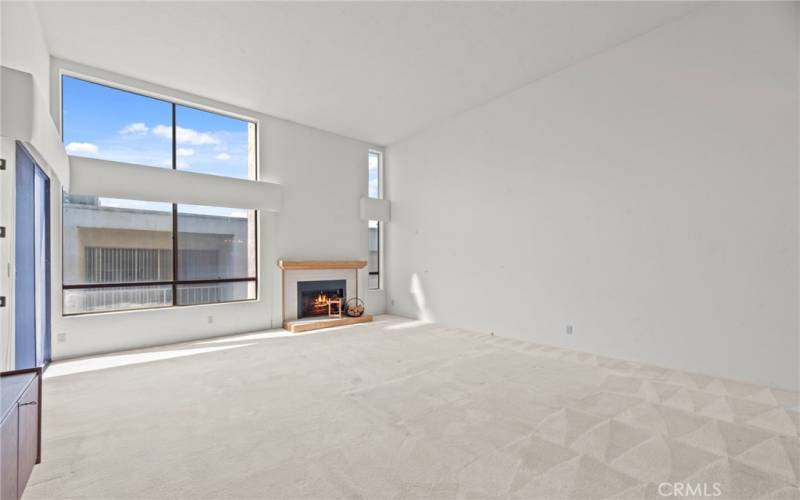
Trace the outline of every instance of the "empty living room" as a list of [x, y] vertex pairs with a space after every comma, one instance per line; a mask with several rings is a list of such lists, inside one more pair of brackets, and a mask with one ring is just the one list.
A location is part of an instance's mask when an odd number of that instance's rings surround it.
[[800, 500], [800, 2], [602, 1], [76, 1], [0, 0], [0, 500], [458, 499], [643, 500], [686, 498]]

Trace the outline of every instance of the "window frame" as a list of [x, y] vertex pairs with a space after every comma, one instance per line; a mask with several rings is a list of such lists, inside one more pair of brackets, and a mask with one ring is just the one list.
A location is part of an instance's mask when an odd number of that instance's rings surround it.
[[[181, 307], [195, 307], [247, 302], [255, 302], [260, 300], [259, 280], [260, 271], [259, 244], [260, 235], [259, 222], [259, 210], [250, 208], [254, 213], [254, 266], [255, 276], [228, 278], [184, 280], [178, 279], [178, 203], [172, 202], [172, 246], [172, 280], [141, 282], [87, 283], [64, 284], [64, 210], [66, 193], [62, 192], [61, 209], [61, 316], [66, 317], [165, 309]], [[58, 111], [59, 132], [63, 141], [64, 131], [63, 127], [64, 89], [63, 82], [65, 76], [112, 89], [162, 101], [170, 105], [172, 118], [171, 161], [171, 170], [177, 171], [177, 106], [187, 107], [252, 123], [255, 128], [254, 160], [255, 168], [253, 182], [258, 180], [260, 170], [259, 139], [260, 121], [253, 118], [204, 106], [181, 99], [167, 96], [99, 78], [63, 68], [58, 68]], [[64, 290], [143, 287], [146, 286], [171, 286], [172, 294], [172, 304], [158, 307], [147, 306], [122, 309], [68, 313], [64, 313]], [[178, 298], [178, 286], [183, 285], [225, 283], [239, 283], [242, 282], [254, 282], [255, 294], [253, 298], [197, 304], [180, 304]]]

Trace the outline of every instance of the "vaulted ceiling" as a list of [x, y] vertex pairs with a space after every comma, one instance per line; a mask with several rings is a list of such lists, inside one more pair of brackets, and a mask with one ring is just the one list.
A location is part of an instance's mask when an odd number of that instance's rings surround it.
[[212, 2], [38, 2], [37, 6], [52, 55], [382, 145], [391, 144], [452, 116], [664, 24], [698, 7], [698, 3], [650, 2], [476, 2], [354, 2], [350, 3]]

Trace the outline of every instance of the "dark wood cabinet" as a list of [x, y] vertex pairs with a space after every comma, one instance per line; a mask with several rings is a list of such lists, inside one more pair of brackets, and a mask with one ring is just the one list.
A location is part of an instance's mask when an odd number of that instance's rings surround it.
[[0, 500], [16, 500], [20, 499], [35, 464], [40, 462], [41, 454], [41, 369], [26, 369], [0, 373], [0, 407], [2, 420], [0, 422], [0, 439], [3, 443], [0, 447], [0, 473], [2, 477], [2, 485], [0, 489]]
[[0, 455], [0, 487], [1, 487], [0, 496], [3, 500], [17, 498], [17, 463], [18, 441], [18, 420], [15, 406], [12, 411], [2, 423], [0, 430], [0, 442], [1, 446]]

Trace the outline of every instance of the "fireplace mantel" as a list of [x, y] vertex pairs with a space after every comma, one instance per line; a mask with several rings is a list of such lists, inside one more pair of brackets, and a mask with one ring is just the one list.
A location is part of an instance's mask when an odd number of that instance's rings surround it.
[[298, 261], [286, 260], [282, 259], [278, 261], [278, 266], [284, 270], [308, 270], [331, 269], [361, 269], [367, 265], [367, 261], [361, 260], [329, 261], [312, 261], [308, 260]]

